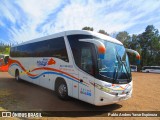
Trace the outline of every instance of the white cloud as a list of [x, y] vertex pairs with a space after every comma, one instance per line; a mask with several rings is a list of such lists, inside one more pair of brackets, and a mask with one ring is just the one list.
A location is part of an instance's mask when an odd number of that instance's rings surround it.
[[15, 23], [16, 20], [15, 16], [17, 15], [16, 13], [14, 17], [14, 14], [10, 11], [12, 8], [14, 13], [15, 11], [13, 8], [12, 4], [8, 3], [10, 2], [5, 1], [1, 1], [0, 12], [0, 16], [2, 19], [5, 15], [5, 18], [9, 20], [13, 23]]
[[158, 29], [160, 33], [160, 21], [152, 25], [155, 25], [156, 27], [156, 29]]
[[59, 31], [63, 29], [63, 30], [74, 29], [80, 29], [85, 26], [88, 25], [88, 26], [92, 26], [96, 21], [96, 17], [94, 17], [94, 13], [96, 13], [96, 9], [97, 10], [95, 5], [90, 5], [82, 6], [81, 4], [73, 3], [67, 6], [57, 15], [57, 19], [56, 19], [55, 23], [52, 23], [55, 25], [53, 29], [56, 31]]
[[26, 0], [28, 1], [24, 0], [19, 0], [21, 1], [17, 1], [17, 2], [21, 8], [25, 11], [30, 19], [35, 21], [38, 22], [43, 21], [51, 12], [59, 6], [62, 1], [63, 0]]
[[[139, 0], [134, 2], [133, 0], [130, 0], [126, 2], [124, 6], [126, 9], [127, 7], [132, 9], [129, 10], [134, 13], [134, 15], [132, 19], [135, 20], [139, 19], [145, 16], [148, 16], [146, 15], [153, 12], [153, 15], [155, 11], [159, 9], [160, 4], [160, 0], [152, 0], [148, 1], [144, 0]], [[150, 17], [149, 15], [148, 18]]]
[[[18, 29], [15, 25], [11, 26], [9, 31], [13, 40], [20, 42], [28, 40], [46, 35], [55, 33], [61, 31], [75, 29], [81, 29], [85, 26], [93, 27], [96, 32], [100, 29], [103, 29], [109, 33], [123, 31], [133, 27], [134, 25], [139, 24], [146, 24], [146, 26], [151, 23], [155, 21], [154, 18], [150, 18], [149, 14], [154, 14], [154, 11], [158, 10], [160, 5], [160, 1], [151, 1], [141, 0], [135, 1], [131, 0], [127, 1], [108, 0], [110, 1], [103, 0], [99, 1], [89, 0], [84, 1], [80, 0], [70, 0], [70, 2], [65, 4], [61, 10], [57, 11], [57, 9], [67, 1], [61, 0], [18, 0], [14, 2], [23, 10], [24, 15], [16, 9], [15, 9], [13, 4], [6, 1], [0, 6], [0, 12], [5, 14], [0, 14], [0, 18], [5, 17], [9, 20], [14, 24], [18, 21], [22, 25]], [[3, 26], [4, 22], [0, 20], [0, 25]], [[49, 15], [54, 13], [56, 11], [54, 17]], [[149, 19], [141, 19], [147, 16]], [[152, 23], [155, 24], [160, 26], [160, 23]], [[22, 18], [25, 18], [25, 21], [22, 21]], [[40, 31], [37, 31], [37, 28], [40, 28]], [[157, 16], [156, 20], [160, 19]], [[141, 31], [140, 29], [136, 31]]]
[[59, 0], [53, 0], [55, 1], [47, 0], [22, 0], [20, 1], [16, 1], [17, 4], [22, 8], [25, 13], [26, 14], [21, 16], [23, 17], [24, 16], [27, 18], [26, 23], [21, 26], [21, 29], [17, 29], [16, 27], [11, 27], [10, 31], [11, 33], [13, 38], [10, 39], [15, 39], [13, 40], [20, 42], [32, 39], [43, 36], [43, 33], [40, 33], [36, 31], [37, 27], [47, 19], [49, 14], [50, 14], [60, 5], [61, 1]]
[[99, 29], [103, 29], [105, 30], [109, 33], [113, 33], [112, 32], [124, 30], [131, 26], [135, 24], [134, 22], [126, 24], [126, 22], [130, 20], [130, 16], [129, 12], [121, 10], [122, 11], [115, 12], [111, 12], [108, 14], [99, 14], [102, 12], [98, 12], [103, 9], [105, 5], [106, 7], [106, 3], [100, 3], [92, 2], [85, 5], [79, 4], [75, 2], [67, 6], [59, 13], [55, 23], [51, 22], [45, 25], [43, 30], [46, 32], [46, 31], [51, 34], [51, 33], [56, 32], [63, 30], [80, 29], [81, 29], [85, 26], [89, 26], [93, 27], [97, 32]]

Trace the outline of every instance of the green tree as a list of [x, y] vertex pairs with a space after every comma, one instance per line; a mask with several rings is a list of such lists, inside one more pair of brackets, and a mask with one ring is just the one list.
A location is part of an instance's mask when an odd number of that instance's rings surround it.
[[84, 27], [83, 26], [82, 30], [86, 30], [93, 31], [94, 30], [93, 27], [86, 27], [88, 26]]
[[108, 36], [110, 35], [104, 30], [100, 30], [97, 32], [105, 35], [109, 35]]
[[123, 43], [126, 48], [128, 48], [130, 38], [131, 38], [129, 34], [125, 31], [121, 32], [119, 32], [116, 37], [116, 39], [117, 39]]
[[2, 44], [0, 46], [0, 54], [9, 54], [10, 50], [10, 46]]
[[9, 54], [10, 50], [10, 47], [9, 46], [5, 47], [4, 55], [5, 54]]
[[145, 30], [145, 32], [144, 32], [138, 36], [138, 41], [141, 47], [141, 66], [150, 65], [160, 65], [160, 60], [159, 58], [160, 54], [159, 50], [160, 52], [160, 40], [159, 33], [157, 29], [155, 29], [153, 25], [148, 25]]

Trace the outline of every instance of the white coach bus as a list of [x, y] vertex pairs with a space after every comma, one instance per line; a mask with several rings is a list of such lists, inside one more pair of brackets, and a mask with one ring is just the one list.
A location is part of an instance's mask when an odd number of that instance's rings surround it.
[[[55, 90], [57, 95], [62, 99], [67, 99], [69, 96], [98, 106], [110, 104], [125, 100], [131, 97], [132, 91], [132, 80], [130, 66], [126, 50], [121, 42], [115, 39], [105, 35], [98, 33], [88, 31], [76, 30], [67, 31], [32, 40], [12, 47], [10, 52], [9, 67], [9, 73], [16, 78], [17, 81], [22, 80], [22, 79], [27, 81], [44, 87], [53, 90]], [[128, 52], [133, 52], [133, 50], [128, 49]], [[136, 55], [137, 52], [134, 51]]]
[[153, 73], [160, 73], [160, 66], [143, 66], [142, 68], [142, 72]]

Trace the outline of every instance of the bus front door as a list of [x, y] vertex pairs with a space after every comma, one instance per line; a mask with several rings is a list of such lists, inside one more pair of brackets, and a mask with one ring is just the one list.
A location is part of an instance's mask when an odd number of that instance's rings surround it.
[[80, 61], [80, 68], [83, 70], [79, 70], [79, 99], [83, 101], [85, 101], [89, 103], [94, 103], [94, 86], [89, 83], [94, 83], [94, 79], [95, 80], [93, 76], [92, 76], [94, 68], [93, 69], [93, 64], [92, 49], [89, 47], [83, 47], [81, 48]]

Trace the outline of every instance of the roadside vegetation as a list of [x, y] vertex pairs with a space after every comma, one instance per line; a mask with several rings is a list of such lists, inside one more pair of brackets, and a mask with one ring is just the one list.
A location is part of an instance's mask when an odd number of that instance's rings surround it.
[[6, 45], [2, 43], [0, 43], [0, 54], [5, 54], [9, 55], [10, 47], [9, 45]]

